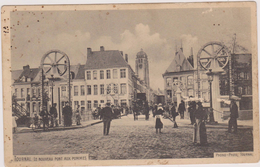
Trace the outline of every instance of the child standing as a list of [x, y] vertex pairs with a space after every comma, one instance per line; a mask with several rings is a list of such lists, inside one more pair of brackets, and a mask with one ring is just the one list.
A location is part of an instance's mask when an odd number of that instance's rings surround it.
[[156, 133], [158, 133], [158, 129], [160, 134], [161, 132], [162, 127], [163, 129], [162, 116], [164, 111], [161, 102], [158, 107], [158, 109], [155, 113], [155, 123]]

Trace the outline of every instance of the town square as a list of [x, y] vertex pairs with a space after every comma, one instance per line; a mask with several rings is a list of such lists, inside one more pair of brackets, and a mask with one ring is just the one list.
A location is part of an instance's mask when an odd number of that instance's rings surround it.
[[14, 156], [53, 155], [73, 154], [86, 155], [89, 160], [115, 160], [205, 158], [214, 158], [226, 155], [253, 155], [255, 149], [256, 137], [254, 120], [256, 105], [254, 101], [256, 89], [253, 85], [256, 81], [254, 75], [255, 59], [252, 39], [251, 14], [251, 7], [236, 7], [224, 8], [220, 7], [184, 8], [164, 8], [160, 9], [150, 8], [138, 10], [129, 8], [117, 9], [115, 4], [111, 9], [89, 10], [50, 10], [47, 6], [38, 11], [30, 10], [15, 10], [10, 13], [11, 51], [11, 89], [9, 93], [11, 98], [11, 110], [9, 114], [12, 119], [12, 151]]

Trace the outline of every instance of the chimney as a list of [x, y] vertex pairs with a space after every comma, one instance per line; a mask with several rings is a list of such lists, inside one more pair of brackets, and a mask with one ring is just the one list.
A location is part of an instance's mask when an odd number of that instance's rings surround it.
[[24, 66], [23, 65], [23, 70], [31, 69], [30, 68], [30, 66], [28, 65]]
[[100, 46], [100, 51], [104, 51], [104, 46]]
[[128, 54], [125, 54], [125, 61], [128, 62]]
[[120, 51], [120, 52], [123, 57], [123, 51]]
[[92, 49], [91, 48], [87, 48], [87, 55], [90, 55], [92, 53]]

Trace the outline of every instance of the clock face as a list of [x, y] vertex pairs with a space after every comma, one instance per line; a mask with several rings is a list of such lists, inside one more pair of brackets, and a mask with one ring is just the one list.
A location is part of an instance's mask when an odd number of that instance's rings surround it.
[[139, 64], [139, 68], [141, 69], [142, 68], [142, 64]]

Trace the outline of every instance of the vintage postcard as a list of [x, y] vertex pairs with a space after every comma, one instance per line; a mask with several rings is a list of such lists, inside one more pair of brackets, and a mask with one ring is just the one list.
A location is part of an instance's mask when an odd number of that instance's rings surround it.
[[3, 6], [1, 10], [3, 67], [4, 146], [6, 166], [116, 166], [139, 165], [240, 163], [255, 163], [259, 161], [259, 121], [256, 6], [256, 2], [235, 2], [231, 3], [180, 3], [158, 4], [127, 4], [83, 5]]

